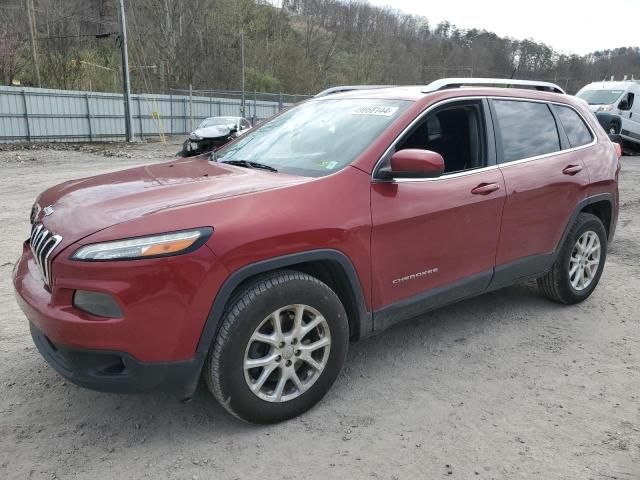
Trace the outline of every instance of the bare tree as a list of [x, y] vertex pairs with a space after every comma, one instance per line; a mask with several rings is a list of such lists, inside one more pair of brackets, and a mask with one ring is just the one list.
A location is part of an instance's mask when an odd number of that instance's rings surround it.
[[10, 85], [22, 69], [26, 62], [26, 55], [24, 51], [24, 41], [14, 23], [7, 22], [0, 25], [0, 73], [3, 84]]
[[[310, 94], [332, 84], [366, 83], [415, 84], [446, 76], [510, 76], [556, 80], [573, 92], [589, 81], [626, 74], [640, 79], [640, 51], [635, 46], [597, 52], [584, 56], [558, 54], [551, 47], [532, 40], [504, 38], [480, 28], [461, 29], [446, 21], [432, 26], [427, 19], [353, 0], [128, 0], [127, 7], [133, 89], [137, 91], [165, 92], [170, 88], [237, 89], [242, 85], [239, 34], [244, 31], [247, 89]], [[115, 89], [119, 60], [115, 41], [94, 39], [95, 34], [117, 30], [113, 0], [34, 0], [38, 32], [38, 48], [44, 86], [67, 88], [83, 87], [90, 79], [94, 88], [109, 90]], [[8, 84], [14, 77], [30, 84], [29, 54], [25, 47], [25, 18], [19, 0], [4, 0], [18, 8], [0, 8], [0, 64], [3, 82]], [[9, 18], [5, 11], [16, 13], [17, 19]], [[92, 63], [101, 67], [82, 67]]]

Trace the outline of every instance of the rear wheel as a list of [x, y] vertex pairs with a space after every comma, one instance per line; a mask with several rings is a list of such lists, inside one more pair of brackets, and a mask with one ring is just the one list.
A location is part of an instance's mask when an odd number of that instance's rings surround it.
[[207, 383], [212, 394], [230, 413], [243, 420], [254, 423], [273, 423], [291, 418], [309, 409], [322, 398], [334, 382], [342, 366], [347, 352], [349, 332], [346, 313], [336, 294], [326, 285], [310, 275], [293, 271], [278, 271], [256, 280], [232, 299], [226, 310], [220, 331], [210, 352], [205, 373]]
[[600, 279], [605, 263], [607, 248], [607, 237], [605, 229], [599, 218], [594, 215], [586, 213], [580, 213], [565, 240], [551, 271], [538, 280], [538, 285], [543, 294], [551, 299], [561, 303], [574, 304], [583, 301], [592, 293]]

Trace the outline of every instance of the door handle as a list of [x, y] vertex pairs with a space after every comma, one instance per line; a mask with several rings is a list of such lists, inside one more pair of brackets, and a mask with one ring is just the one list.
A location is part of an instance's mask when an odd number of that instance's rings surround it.
[[582, 170], [582, 166], [580, 165], [570, 165], [566, 167], [565, 167], [562, 172], [566, 175], [574, 175], [578, 173]]
[[499, 185], [495, 183], [482, 183], [471, 190], [472, 195], [473, 194], [480, 195], [487, 195], [496, 191], [500, 189]]

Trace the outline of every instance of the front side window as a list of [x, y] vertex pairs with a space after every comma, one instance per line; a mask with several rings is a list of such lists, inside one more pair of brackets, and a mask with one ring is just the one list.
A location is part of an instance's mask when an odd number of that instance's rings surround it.
[[493, 100], [492, 104], [497, 118], [497, 122], [502, 149], [502, 163], [529, 158], [560, 151], [560, 140], [555, 120], [547, 104], [543, 103], [511, 100]]
[[590, 143], [593, 139], [591, 132], [585, 124], [583, 120], [576, 111], [569, 107], [554, 105], [554, 110], [562, 125], [570, 143], [571, 147], [579, 147]]
[[626, 109], [627, 110], [631, 110], [633, 106], [635, 97], [634, 93], [629, 92], [626, 97], [627, 102]]
[[426, 118], [412, 129], [405, 138], [401, 140], [397, 146], [396, 151], [406, 149], [422, 149], [437, 152], [443, 157], [445, 166], [444, 173], [453, 173], [483, 167], [487, 165], [486, 144], [486, 138], [481, 101], [465, 101], [444, 106], [428, 114]]
[[281, 172], [316, 177], [328, 175], [349, 165], [413, 102], [402, 100], [372, 99], [319, 99], [309, 101], [292, 108], [281, 115], [249, 131], [238, 140], [219, 150], [216, 155], [218, 161], [236, 161], [255, 162], [270, 166]]

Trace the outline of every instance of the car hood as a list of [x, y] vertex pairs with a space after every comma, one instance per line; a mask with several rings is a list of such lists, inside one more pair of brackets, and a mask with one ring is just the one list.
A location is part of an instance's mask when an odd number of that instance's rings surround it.
[[67, 182], [53, 187], [41, 194], [37, 201], [42, 210], [38, 218], [50, 231], [63, 236], [65, 245], [106, 228], [128, 220], [191, 204], [220, 201], [226, 198], [299, 184], [312, 179], [302, 177], [213, 163], [202, 158], [194, 158], [177, 161], [138, 167]]
[[230, 135], [231, 130], [228, 126], [222, 125], [215, 125], [207, 127], [196, 129], [191, 135], [198, 135], [203, 138], [211, 138], [224, 137]]

